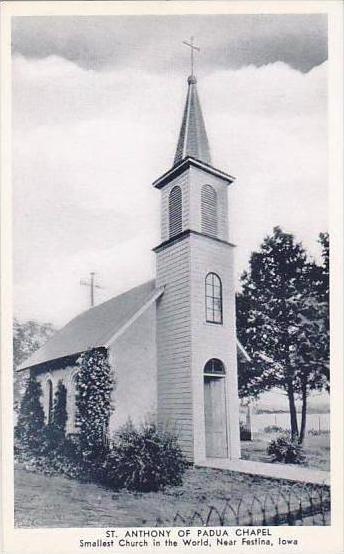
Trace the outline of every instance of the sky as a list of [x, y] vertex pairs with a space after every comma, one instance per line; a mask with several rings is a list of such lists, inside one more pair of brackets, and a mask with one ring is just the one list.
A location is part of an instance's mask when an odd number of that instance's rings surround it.
[[237, 177], [229, 191], [229, 213], [230, 239], [237, 244], [234, 269], [238, 288], [240, 274], [248, 265], [249, 257], [276, 224], [295, 235], [314, 257], [319, 257], [318, 233], [327, 230], [327, 31], [326, 15], [234, 16], [209, 16], [17, 17], [13, 19], [12, 37], [13, 115], [13, 206], [15, 315], [21, 320], [33, 319], [52, 323], [59, 327], [89, 306], [89, 290], [79, 283], [94, 270], [101, 289], [96, 290], [96, 301], [101, 302], [154, 276], [155, 262], [151, 249], [160, 242], [160, 194], [150, 184], [172, 166], [187, 89], [186, 79], [189, 73], [189, 51], [181, 42], [193, 35], [201, 50], [196, 60], [199, 93], [214, 166]]

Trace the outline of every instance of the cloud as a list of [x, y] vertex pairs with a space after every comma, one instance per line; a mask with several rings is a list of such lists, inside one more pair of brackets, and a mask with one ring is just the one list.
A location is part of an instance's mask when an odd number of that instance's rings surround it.
[[13, 52], [38, 59], [56, 55], [71, 61], [83, 68], [101, 70], [125, 69], [129, 68], [152, 72], [187, 72], [189, 64], [188, 52], [181, 42], [191, 35], [195, 36], [201, 48], [199, 67], [205, 75], [219, 68], [228, 69], [251, 65], [259, 66], [278, 61], [282, 61], [305, 73], [327, 59], [327, 16], [320, 14], [306, 15], [254, 15], [128, 16], [53, 16], [13, 17], [12, 42]]
[[[150, 249], [159, 242], [160, 193], [151, 187], [151, 182], [171, 166], [186, 93], [186, 80], [171, 74], [132, 72], [131, 68], [101, 72], [87, 69], [57, 56], [37, 60], [16, 56], [13, 61], [14, 161], [13, 167], [14, 195], [15, 286], [16, 312], [19, 317], [49, 320], [60, 325], [87, 306], [87, 290], [79, 286], [80, 277], [85, 278], [90, 271], [96, 271], [105, 288], [99, 292], [99, 300], [103, 300], [154, 275], [154, 255]], [[213, 156], [214, 165], [237, 176], [237, 181], [230, 189], [230, 236], [236, 244], [236, 276], [247, 266], [249, 254], [277, 224], [294, 233], [317, 256], [316, 235], [327, 228], [327, 124], [326, 103], [327, 63], [303, 74], [280, 61], [260, 67], [250, 66], [225, 71], [221, 69], [199, 80], [198, 86]]]

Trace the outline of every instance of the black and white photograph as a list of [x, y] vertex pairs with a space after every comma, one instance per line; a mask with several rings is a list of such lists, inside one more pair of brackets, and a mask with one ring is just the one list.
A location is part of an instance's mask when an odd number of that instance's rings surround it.
[[[300, 540], [274, 532], [308, 526], [320, 533], [331, 527], [331, 466], [339, 452], [333, 442], [333, 410], [336, 395], [329, 383], [343, 370], [332, 357], [330, 301], [333, 264], [330, 197], [331, 134], [329, 124], [329, 46], [332, 12], [240, 10], [240, 2], [225, 1], [225, 10], [186, 10], [193, 2], [162, 2], [162, 10], [143, 12], [132, 2], [103, 2], [122, 6], [117, 13], [87, 13], [88, 6], [100, 2], [81, 2], [85, 13], [53, 13], [45, 0], [34, 15], [16, 13], [10, 17], [11, 141], [11, 324], [12, 364], [8, 372], [11, 394], [7, 432], [12, 434], [13, 532], [55, 529], [124, 529], [121, 535], [108, 530], [93, 542], [82, 531], [73, 551], [157, 551], [161, 548], [253, 552], [265, 546], [269, 551], [302, 552]], [[325, 551], [315, 544], [313, 552], [339, 552], [329, 544]]]

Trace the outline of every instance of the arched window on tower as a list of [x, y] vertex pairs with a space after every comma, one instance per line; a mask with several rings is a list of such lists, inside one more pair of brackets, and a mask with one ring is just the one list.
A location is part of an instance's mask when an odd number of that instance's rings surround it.
[[206, 321], [212, 323], [223, 324], [222, 294], [222, 284], [220, 279], [218, 275], [214, 273], [210, 273], [206, 276], [205, 283], [205, 295], [206, 317]]
[[213, 359], [208, 360], [204, 368], [204, 374], [209, 376], [216, 375], [225, 375], [225, 369], [224, 365], [222, 361], [216, 358], [211, 358]]
[[53, 388], [52, 381], [49, 379], [47, 382], [47, 423], [50, 424], [52, 423], [53, 415]]
[[178, 235], [182, 230], [182, 192], [181, 187], [177, 185], [172, 188], [169, 195], [169, 236], [172, 237]]
[[202, 232], [209, 235], [216, 236], [218, 231], [217, 212], [217, 194], [215, 190], [212, 186], [206, 184], [202, 186], [201, 193], [201, 224]]

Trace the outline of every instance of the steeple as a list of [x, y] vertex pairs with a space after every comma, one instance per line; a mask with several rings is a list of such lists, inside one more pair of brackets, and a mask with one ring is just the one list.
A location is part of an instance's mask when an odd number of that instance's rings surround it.
[[185, 107], [174, 161], [174, 166], [189, 156], [207, 164], [211, 164], [211, 159], [209, 145], [196, 85], [198, 79], [193, 75], [188, 76], [188, 89]]

